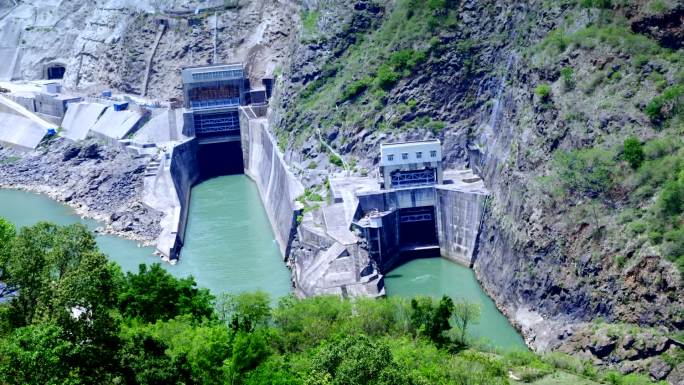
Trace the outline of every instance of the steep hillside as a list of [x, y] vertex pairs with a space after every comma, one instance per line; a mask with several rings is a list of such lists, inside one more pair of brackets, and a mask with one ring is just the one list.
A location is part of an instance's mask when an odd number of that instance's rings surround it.
[[[596, 341], [580, 338], [598, 322], [636, 325], [631, 334], [650, 333], [638, 327], [657, 327], [663, 337], [681, 332], [684, 322], [681, 272], [684, 268], [682, 223], [684, 154], [681, 143], [684, 76], [681, 43], [683, 5], [661, 1], [630, 2], [606, 1], [421, 1], [402, 0], [388, 3], [355, 2], [344, 5], [323, 1], [302, 10], [302, 31], [291, 61], [283, 69], [274, 124], [282, 148], [287, 150], [289, 159], [307, 174], [316, 175], [316, 169], [340, 170], [343, 166], [360, 175], [376, 170], [379, 142], [437, 137], [442, 140], [449, 168], [471, 166], [480, 172], [492, 194], [474, 267], [485, 288], [539, 349], [563, 347], [608, 362], [624, 361], [623, 371], [665, 366], [651, 374], [664, 379], [681, 362], [682, 352], [671, 341], [654, 348], [634, 349], [625, 338], [627, 327], [614, 327], [607, 348], [597, 353]], [[320, 142], [324, 141], [343, 157], [343, 163]], [[320, 177], [304, 178], [312, 184], [321, 183]], [[666, 351], [661, 360], [651, 358]]]
[[448, 168], [472, 167], [483, 177], [491, 193], [473, 267], [484, 287], [536, 348], [570, 351], [626, 372], [641, 371], [676, 384], [684, 375], [682, 345], [684, 322], [682, 271], [684, 267], [684, 54], [682, 50], [684, 5], [681, 0], [392, 0], [210, 1], [106, 0], [88, 1], [44, 0], [0, 7], [0, 54], [13, 60], [0, 61], [0, 76], [9, 73], [24, 79], [42, 78], [49, 65], [65, 65], [67, 88], [95, 93], [107, 87], [134, 94], [143, 93], [145, 78], [150, 77], [148, 95], [161, 100], [180, 95], [179, 67], [213, 61], [215, 40], [217, 62], [244, 60], [253, 81], [275, 75], [278, 81], [272, 105], [272, 123], [280, 145], [304, 182], [323, 191], [327, 173], [344, 169], [362, 175], [376, 172], [379, 143], [387, 141], [440, 138]]
[[[245, 61], [253, 79], [258, 80], [271, 75], [275, 67], [283, 58], [295, 25], [287, 21], [290, 14], [297, 15], [295, 5], [288, 1], [280, 2], [231, 0], [173, 1], [144, 0], [140, 1], [120, 0], [74, 1], [62, 0], [47, 0], [38, 2], [21, 1], [7, 14], [0, 10], [1, 51], [6, 57], [17, 58], [0, 64], [0, 78], [7, 66], [11, 66], [16, 79], [43, 79], [48, 67], [58, 65], [66, 67], [65, 84], [68, 88], [98, 92], [107, 87], [126, 93], [141, 94], [149, 63], [150, 85], [147, 95], [162, 99], [180, 96], [180, 67], [213, 61], [215, 33], [217, 34], [216, 62]], [[157, 50], [153, 49], [158, 37]]]

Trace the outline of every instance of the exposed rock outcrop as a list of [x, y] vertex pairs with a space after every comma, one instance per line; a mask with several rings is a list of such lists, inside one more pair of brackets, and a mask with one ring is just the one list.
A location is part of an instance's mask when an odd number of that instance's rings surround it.
[[90, 141], [75, 144], [67, 139], [57, 139], [46, 143], [31, 153], [18, 152], [8, 148], [0, 148], [0, 188], [13, 188], [43, 193], [76, 209], [79, 214], [100, 220], [107, 225], [104, 231], [124, 236], [148, 244], [154, 241], [160, 230], [159, 224], [161, 214], [145, 206], [141, 203], [144, 171], [149, 159], [145, 157], [134, 156], [122, 149]]

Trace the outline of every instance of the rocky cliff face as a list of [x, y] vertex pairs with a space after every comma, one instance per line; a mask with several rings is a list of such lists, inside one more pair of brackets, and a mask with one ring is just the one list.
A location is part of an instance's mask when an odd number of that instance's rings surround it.
[[290, 36], [296, 27], [290, 16], [296, 21], [298, 14], [290, 1], [275, 2], [265, 1], [168, 1], [146, 0], [141, 1], [119, 0], [80, 1], [48, 0], [37, 2], [19, 1], [17, 6], [0, 20], [3, 42], [0, 46], [16, 48], [20, 52], [15, 73], [18, 79], [40, 79], [46, 77], [46, 69], [52, 65], [62, 65], [66, 67], [65, 84], [68, 88], [96, 92], [108, 87], [131, 94], [142, 94], [145, 77], [149, 67], [150, 79], [147, 95], [159, 99], [181, 96], [180, 67], [209, 63], [214, 60], [214, 36], [216, 31], [216, 62], [245, 61], [251, 77], [256, 81], [272, 76], [275, 67], [285, 56]]
[[148, 159], [134, 156], [124, 150], [103, 145], [94, 141], [88, 141], [75, 144], [68, 140], [60, 138], [44, 144], [35, 151], [29, 154], [18, 152], [8, 148], [0, 148], [0, 188], [17, 188], [46, 194], [54, 199], [72, 205], [79, 214], [97, 219], [107, 224], [105, 232], [120, 234], [150, 245], [160, 232], [159, 222], [162, 214], [152, 210], [140, 203], [143, 187], [143, 178]]
[[[274, 126], [291, 162], [303, 169], [339, 169], [339, 164], [319, 141], [324, 141], [340, 152], [353, 171], [363, 174], [375, 170], [380, 142], [438, 137], [443, 143], [448, 167], [470, 166], [480, 172], [492, 194], [490, 210], [486, 213], [474, 268], [483, 285], [536, 348], [581, 351], [603, 363], [622, 361], [622, 371], [645, 370], [658, 363], [643, 359], [660, 354], [654, 348], [633, 359], [596, 355], [580, 337], [596, 321], [661, 327], [674, 334], [684, 326], [684, 307], [681, 274], [666, 257], [666, 246], [648, 238], [635, 222], [652, 214], [662, 183], [645, 182], [650, 171], [629, 169], [622, 155], [623, 140], [631, 136], [646, 144], [677, 132], [677, 117], [659, 125], [646, 113], [648, 105], [668, 89], [682, 83], [682, 51], [676, 51], [679, 41], [681, 4], [635, 2], [621, 6], [588, 2], [587, 8], [573, 2], [440, 1], [439, 3], [436, 7], [409, 1], [386, 3], [311, 4], [304, 12], [304, 28], [280, 83]], [[575, 175], [568, 181], [562, 153], [574, 159], [595, 151], [606, 152], [610, 182], [597, 191], [576, 189], [573, 184], [586, 178]], [[679, 364], [670, 360], [665, 371], [653, 369], [654, 377], [663, 378]], [[301, 172], [312, 187], [322, 181], [314, 172]], [[650, 183], [652, 191], [642, 192], [635, 183]], [[651, 160], [655, 168], [659, 156], [651, 154]]]

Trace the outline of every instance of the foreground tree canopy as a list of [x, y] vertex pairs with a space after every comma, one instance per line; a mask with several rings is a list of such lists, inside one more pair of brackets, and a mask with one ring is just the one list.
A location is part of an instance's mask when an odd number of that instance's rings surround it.
[[[176, 279], [158, 265], [140, 267], [138, 273], [124, 273], [98, 250], [93, 235], [81, 225], [58, 226], [44, 222], [18, 231], [0, 217], [0, 384], [345, 384], [510, 384], [510, 371], [532, 380], [563, 368], [603, 379], [596, 371], [586, 370], [587, 365], [564, 355], [543, 359], [529, 352], [495, 354], [469, 344], [467, 328], [478, 316], [478, 307], [445, 297], [437, 301], [429, 298], [371, 300], [367, 299], [345, 300], [335, 297], [318, 297], [304, 300], [284, 296], [275, 307], [268, 295], [259, 292], [215, 297], [205, 289], [198, 288], [193, 278]], [[623, 383], [648, 383], [640, 378], [634, 377]], [[619, 381], [626, 379], [615, 373], [607, 373]]]

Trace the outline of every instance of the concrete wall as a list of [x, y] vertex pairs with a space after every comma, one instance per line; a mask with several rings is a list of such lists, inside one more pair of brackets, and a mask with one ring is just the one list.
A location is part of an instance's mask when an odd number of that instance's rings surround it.
[[251, 119], [243, 112], [241, 112], [240, 121], [245, 174], [256, 182], [261, 198], [269, 219], [281, 252], [285, 258], [289, 253], [289, 249], [296, 223], [296, 218], [301, 212], [300, 204], [294, 200], [304, 193], [304, 188], [289, 170], [280, 153], [273, 138], [267, 129], [267, 120], [263, 118]]
[[471, 266], [474, 251], [479, 234], [484, 202], [486, 198], [486, 194], [450, 190], [446, 188], [438, 187], [434, 190], [436, 194], [436, 208], [438, 236], [441, 255], [446, 258], [459, 263]]
[[197, 181], [199, 177], [199, 172], [196, 155], [197, 151], [197, 143], [196, 139], [192, 139], [174, 147], [171, 158], [170, 170], [173, 182], [180, 206], [178, 212], [178, 220], [174, 223], [177, 223], [175, 246], [169, 256], [176, 259], [184, 242], [192, 187]]
[[366, 212], [375, 209], [383, 211], [426, 206], [435, 206], [435, 191], [434, 186], [427, 186], [425, 187], [416, 187], [408, 189], [380, 191], [371, 193], [363, 193], [358, 196], [359, 202], [359, 206], [362, 212]]

